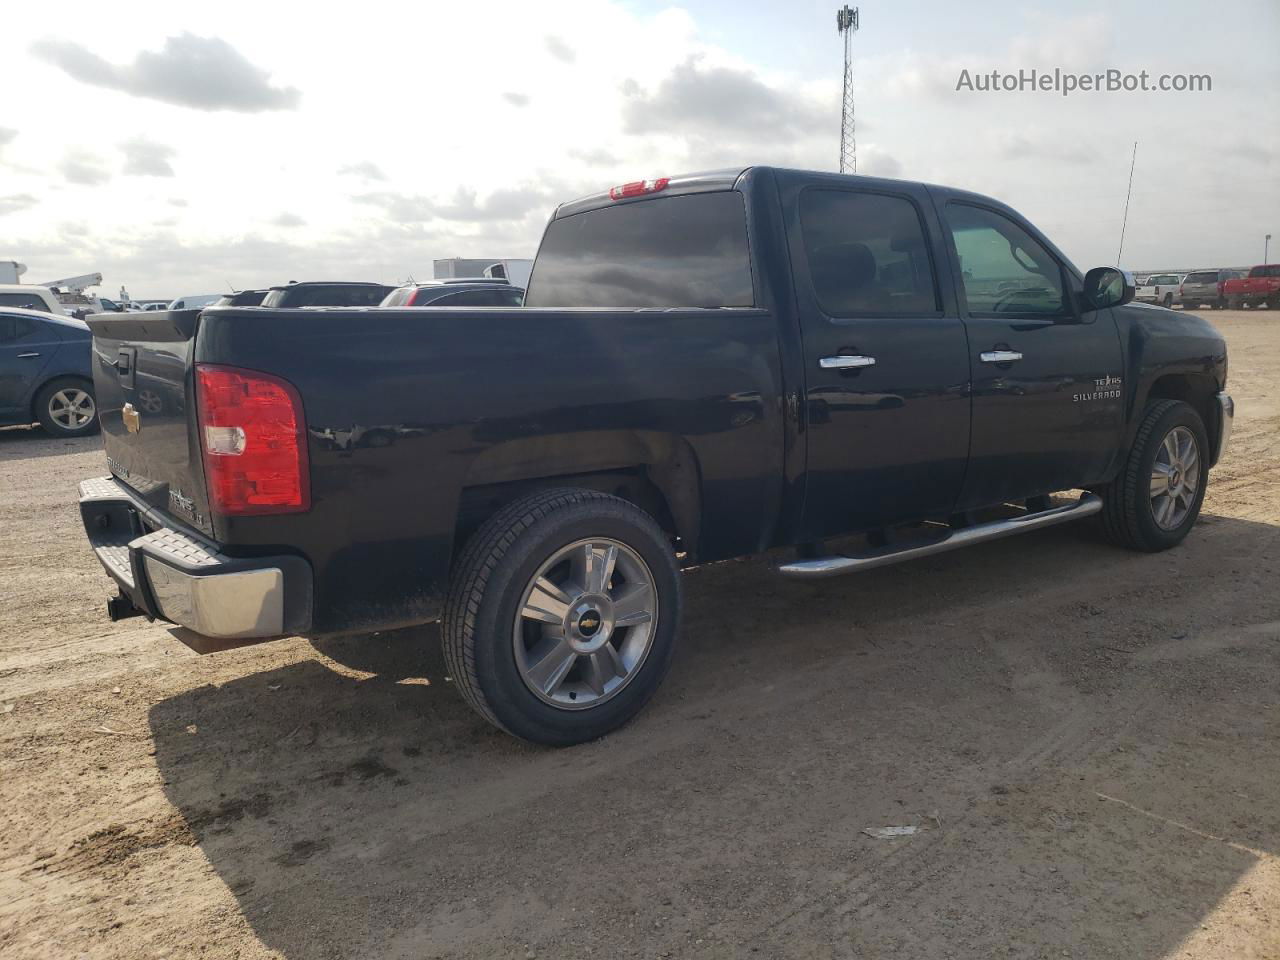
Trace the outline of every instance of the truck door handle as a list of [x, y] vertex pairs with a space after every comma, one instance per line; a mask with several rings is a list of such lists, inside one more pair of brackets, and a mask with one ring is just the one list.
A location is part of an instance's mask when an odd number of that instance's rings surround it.
[[819, 366], [823, 369], [849, 369], [869, 367], [875, 365], [877, 360], [873, 357], [860, 355], [839, 355], [835, 356], [819, 358]]
[[28, 352], [26, 353], [18, 354], [18, 359], [37, 358], [41, 355], [37, 352]]
[[980, 358], [983, 362], [992, 363], [1009, 363], [1023, 359], [1023, 353], [1010, 350], [993, 350], [995, 351], [984, 352], [980, 354]]

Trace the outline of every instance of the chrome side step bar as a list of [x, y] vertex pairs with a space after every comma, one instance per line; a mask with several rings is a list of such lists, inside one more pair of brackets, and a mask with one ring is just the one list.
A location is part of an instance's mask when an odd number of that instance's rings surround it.
[[866, 570], [945, 552], [980, 543], [1055, 525], [1098, 513], [1102, 508], [1102, 499], [1095, 494], [1086, 494], [1075, 503], [1013, 518], [994, 521], [955, 530], [939, 540], [912, 547], [883, 551], [861, 556], [835, 556], [798, 560], [781, 565], [777, 570], [784, 576], [812, 579], [829, 577]]

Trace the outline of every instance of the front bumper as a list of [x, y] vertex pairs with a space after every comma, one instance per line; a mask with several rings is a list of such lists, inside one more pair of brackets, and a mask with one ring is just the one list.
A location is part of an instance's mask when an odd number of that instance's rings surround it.
[[111, 476], [83, 481], [79, 488], [79, 503], [86, 534], [98, 559], [135, 610], [152, 619], [162, 619], [186, 628], [201, 637], [217, 640], [263, 639], [306, 632], [310, 629], [313, 590], [311, 566], [300, 557], [286, 555], [237, 559], [222, 554], [216, 545], [167, 525], [163, 517]]
[[1217, 464], [1225, 454], [1228, 448], [1233, 426], [1234, 412], [1234, 403], [1232, 397], [1225, 392], [1218, 392], [1217, 397], [1220, 416], [1217, 442], [1213, 464]]

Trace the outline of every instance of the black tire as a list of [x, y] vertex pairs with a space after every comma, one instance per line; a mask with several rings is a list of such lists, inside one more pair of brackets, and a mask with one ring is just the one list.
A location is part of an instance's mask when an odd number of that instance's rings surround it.
[[1172, 294], [1166, 294], [1163, 299], [1162, 305], [1171, 310], [1173, 306], [1173, 299]]
[[[93, 385], [90, 381], [75, 377], [59, 377], [46, 384], [38, 391], [34, 403], [34, 413], [44, 430], [53, 436], [65, 438], [81, 437], [98, 432], [99, 428]], [[59, 413], [52, 408], [59, 397], [64, 396], [73, 391], [87, 395], [91, 408], [85, 410], [90, 414], [88, 421], [78, 426], [69, 426], [65, 421], [58, 419]]]
[[[566, 746], [596, 739], [620, 727], [637, 714], [661, 684], [674, 654], [681, 607], [681, 579], [668, 538], [648, 514], [625, 500], [590, 490], [564, 487], [535, 493], [512, 503], [490, 518], [468, 541], [456, 565], [442, 619], [443, 649], [450, 674], [467, 702], [488, 721], [518, 737], [541, 745]], [[647, 653], [621, 689], [599, 705], [582, 709], [561, 709], [538, 698], [522, 678], [512, 643], [518, 609], [526, 588], [542, 564], [564, 546], [593, 537], [610, 538], [636, 551], [651, 574], [659, 608]]]
[[[1184, 539], [1198, 517], [1207, 485], [1209, 452], [1206, 430], [1199, 414], [1188, 403], [1172, 400], [1156, 400], [1147, 405], [1134, 441], [1118, 476], [1106, 487], [1099, 491], [1104, 502], [1101, 518], [1102, 530], [1112, 542], [1140, 551], [1157, 552], [1174, 547]], [[1186, 516], [1175, 529], [1165, 529], [1156, 522], [1152, 507], [1151, 478], [1154, 463], [1166, 436], [1178, 426], [1186, 427], [1193, 435], [1198, 448], [1199, 484]]]
[[1187, 310], [1195, 310], [1199, 309], [1200, 305], [1200, 301], [1184, 301], [1183, 308]]

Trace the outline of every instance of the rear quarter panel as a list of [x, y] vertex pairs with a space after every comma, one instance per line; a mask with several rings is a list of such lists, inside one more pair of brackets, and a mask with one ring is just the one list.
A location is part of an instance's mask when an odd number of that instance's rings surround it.
[[303, 398], [308, 429], [313, 507], [307, 514], [217, 520], [216, 538], [241, 554], [293, 546], [310, 559], [316, 576], [316, 631], [331, 632], [417, 622], [437, 616], [449, 573], [460, 494], [465, 487], [527, 476], [610, 469], [630, 451], [657, 442], [680, 442], [693, 452], [701, 503], [700, 560], [745, 554], [766, 545], [776, 519], [782, 474], [781, 390], [775, 318], [766, 310], [624, 311], [430, 307], [362, 310], [212, 310], [202, 316], [194, 360], [262, 369], [293, 382]]

